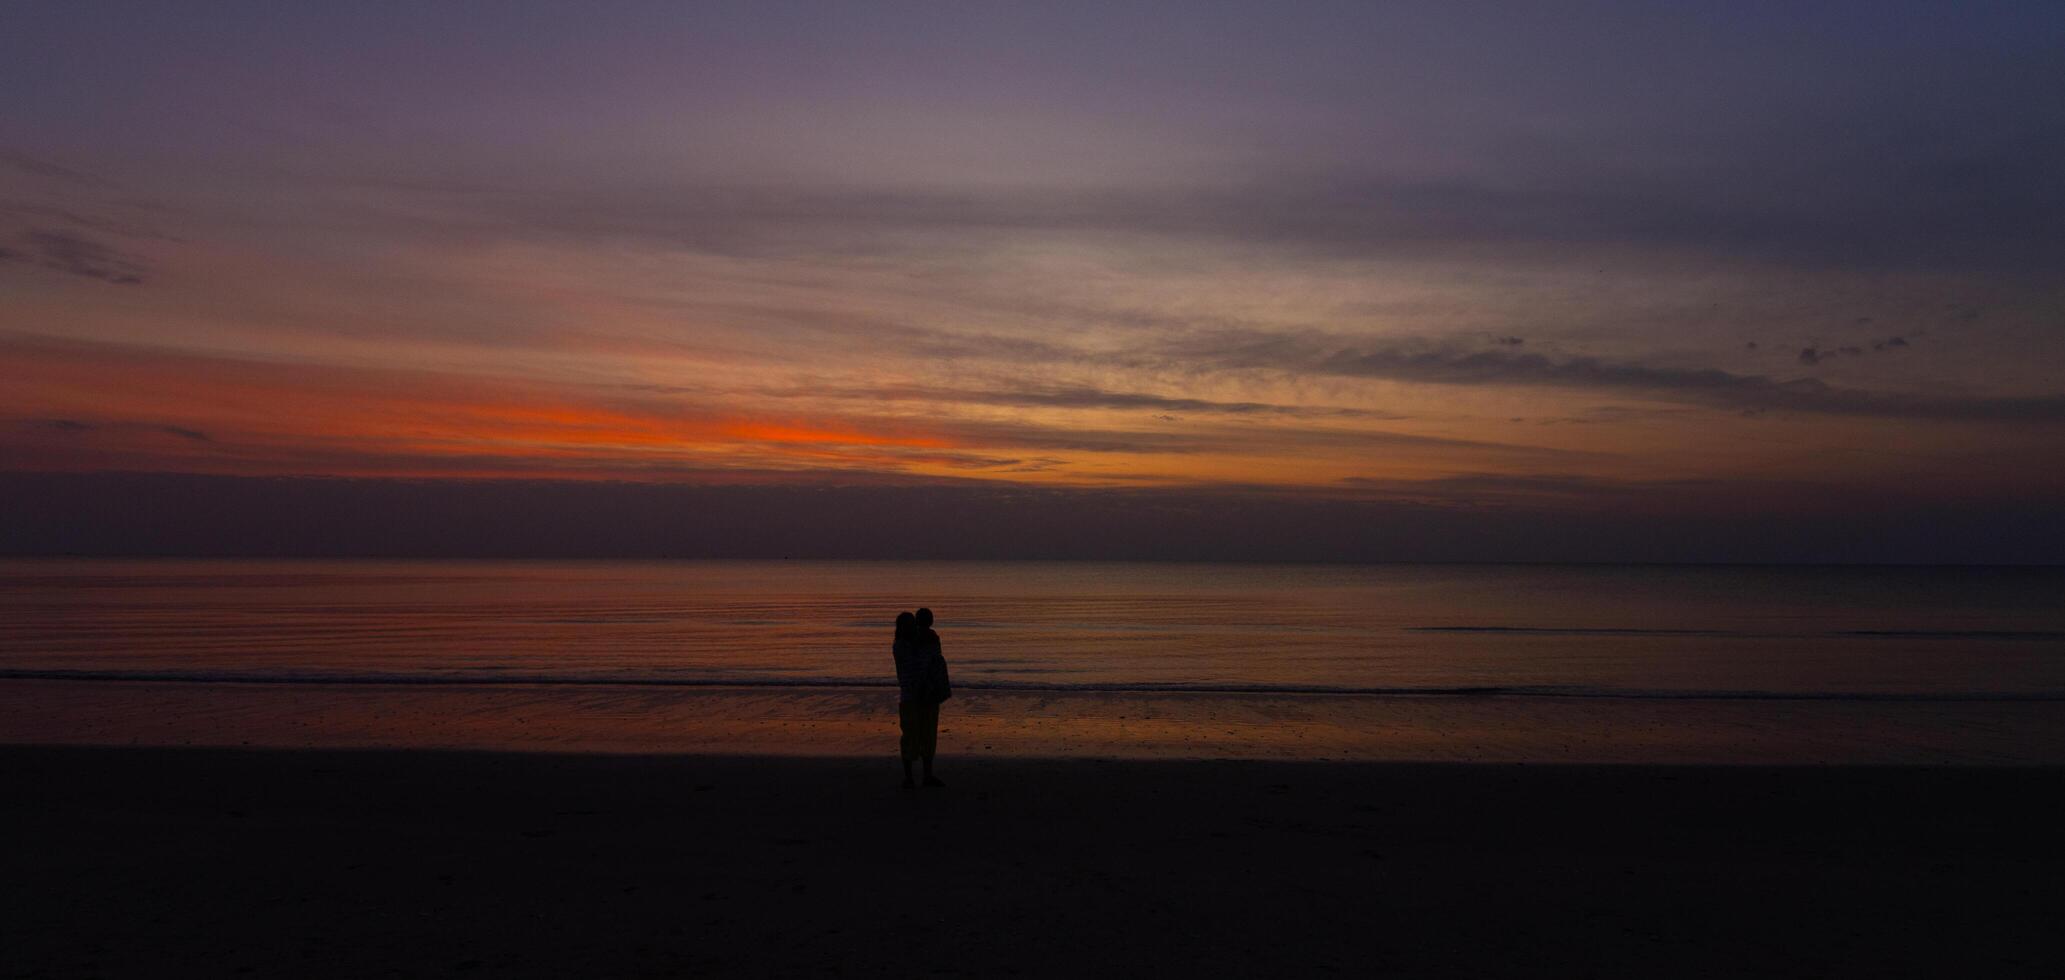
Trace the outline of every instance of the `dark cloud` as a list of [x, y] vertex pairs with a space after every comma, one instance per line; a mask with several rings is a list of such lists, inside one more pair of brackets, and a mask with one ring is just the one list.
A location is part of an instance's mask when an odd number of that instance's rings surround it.
[[64, 230], [33, 229], [18, 235], [19, 248], [0, 248], [0, 260], [39, 266], [70, 274], [122, 285], [140, 284], [147, 269], [141, 262], [110, 247]]
[[1375, 410], [1333, 406], [1306, 406], [1244, 401], [1220, 401], [1111, 390], [1085, 385], [1011, 385], [995, 389], [947, 388], [916, 386], [840, 387], [817, 386], [755, 389], [755, 393], [775, 397], [811, 397], [879, 401], [917, 401], [941, 403], [1072, 409], [1139, 409], [1165, 413], [1180, 412], [1215, 415], [1400, 420], [1409, 416]]
[[[1805, 347], [1799, 352], [1798, 361], [1804, 365], [1813, 366], [1838, 357], [1852, 357], [1861, 356], [1867, 352], [1862, 346], [1846, 345], [1833, 348]], [[1871, 342], [1869, 351], [1880, 352], [1906, 348], [1910, 346], [1904, 337], [1896, 336]]]
[[92, 422], [61, 418], [27, 420], [24, 424], [34, 429], [51, 432], [73, 434], [83, 434], [99, 432], [139, 432], [164, 434], [195, 442], [214, 442], [213, 438], [206, 432], [188, 427], [157, 423], [129, 422]]
[[[1326, 175], [1289, 171], [1204, 189], [1124, 187], [1099, 190], [810, 188], [667, 186], [572, 192], [528, 187], [388, 187], [396, 220], [471, 236], [650, 241], [711, 254], [760, 257], [817, 252], [883, 254], [909, 249], [914, 235], [946, 234], [960, 241], [1034, 232], [1142, 235], [1273, 247], [1308, 253], [1369, 258], [1509, 250], [1670, 250], [1687, 254], [1851, 267], [2014, 268], [2032, 272], [2065, 254], [2065, 179], [2035, 167], [1986, 185], [1928, 184], [1929, 163], [1915, 160], [1907, 172], [1867, 183], [1836, 169], [1792, 174], [1790, 188], [1711, 187], [1703, 175], [1660, 176], [1644, 184], [1575, 173], [1554, 181], [1411, 181], [1375, 175]], [[2030, 144], [2065, 168], [2065, 136]]]
[[1946, 395], [1839, 388], [1813, 378], [1784, 379], [1705, 368], [1662, 367], [1588, 357], [1553, 358], [1542, 354], [1399, 347], [1372, 349], [1331, 345], [1311, 337], [1283, 334], [1188, 341], [1174, 350], [1179, 356], [1204, 359], [1220, 368], [1272, 369], [1301, 374], [1324, 374], [1445, 385], [1505, 385], [1624, 391], [1672, 401], [1751, 412], [1776, 411], [1855, 416], [1956, 421], [2065, 422], [2065, 395], [2016, 396]]
[[1518, 418], [1511, 420], [1518, 422], [1531, 422], [1538, 425], [1584, 425], [1625, 423], [1673, 417], [1701, 410], [1693, 407], [1645, 408], [1617, 405], [1603, 405], [1593, 407], [1577, 415], [1524, 418]]
[[1745, 488], [1744, 482], [1708, 479], [1664, 480], [1618, 480], [1558, 473], [1518, 474], [1466, 473], [1428, 479], [1406, 480], [1394, 478], [1347, 477], [1340, 481], [1343, 486], [1392, 498], [1423, 501], [1437, 505], [1478, 507], [1507, 506], [1523, 502], [1595, 508], [1619, 508], [1634, 505], [1652, 507], [1665, 498], [1680, 506], [1692, 500], [1715, 501], [1725, 494], [1741, 494]]
[[939, 425], [940, 433], [958, 444], [1016, 450], [1045, 450], [1144, 455], [1188, 455], [1231, 452], [1280, 451], [1290, 446], [1315, 449], [1370, 450], [1384, 447], [1441, 451], [1467, 450], [1536, 458], [1586, 456], [1580, 452], [1491, 442], [1364, 429], [1196, 424], [1177, 430], [1088, 429], [1014, 422], [961, 421]]
[[925, 464], [942, 465], [953, 469], [968, 470], [1014, 469], [1027, 463], [1023, 459], [993, 456], [983, 454], [929, 450], [925, 451], [903, 451], [894, 453], [892, 457], [897, 464]]
[[1038, 363], [1088, 360], [1088, 355], [1079, 349], [1043, 340], [963, 331], [944, 330], [846, 310], [827, 310], [788, 305], [771, 305], [730, 302], [683, 301], [664, 305], [669, 310], [720, 318], [729, 324], [777, 326], [784, 331], [814, 334], [828, 342], [857, 345], [871, 351], [894, 351], [905, 357], [939, 360], [996, 359]]
[[[572, 481], [249, 478], [127, 473], [45, 474], [0, 472], [0, 493], [13, 519], [0, 522], [0, 555], [666, 558], [1043, 558], [1184, 560], [1501, 561], [2050, 562], [2065, 549], [2065, 519], [2051, 500], [1962, 500], [1946, 503], [1812, 487], [1587, 485], [1581, 477], [1541, 477], [1532, 487], [1481, 477], [1329, 493], [1024, 487], [973, 483], [684, 485]], [[1646, 500], [1646, 508], [1582, 503], [1595, 491], [1606, 504]]]
[[0, 166], [30, 175], [87, 187], [111, 187], [111, 182], [92, 174], [70, 168], [16, 151], [0, 150]]
[[[131, 216], [119, 218], [87, 213], [73, 208], [15, 200], [0, 200], [0, 214], [14, 215], [31, 225], [53, 223], [122, 237], [182, 243], [185, 239], [159, 231], [150, 223]], [[141, 210], [136, 202], [130, 200], [121, 211]]]

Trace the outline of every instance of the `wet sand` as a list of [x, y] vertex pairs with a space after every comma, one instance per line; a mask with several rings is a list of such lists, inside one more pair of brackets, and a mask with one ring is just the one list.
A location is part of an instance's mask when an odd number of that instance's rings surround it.
[[[2065, 765], [2065, 702], [1997, 700], [1718, 699], [1507, 696], [1377, 696], [1084, 692], [1007, 692], [963, 689], [942, 712], [941, 750], [955, 756], [1538, 763], [1928, 765]], [[664, 687], [593, 685], [250, 684], [0, 679], [0, 743], [187, 747], [449, 749], [537, 752], [868, 757], [895, 750], [896, 723], [894, 688]]]
[[1057, 975], [1764, 976], [2065, 976], [2056, 924], [2065, 918], [2064, 852], [2054, 830], [2065, 770], [2046, 768], [1530, 766], [996, 758], [946, 761], [947, 790], [902, 792], [891, 759], [388, 751], [0, 747], [2, 976], [230, 976]]

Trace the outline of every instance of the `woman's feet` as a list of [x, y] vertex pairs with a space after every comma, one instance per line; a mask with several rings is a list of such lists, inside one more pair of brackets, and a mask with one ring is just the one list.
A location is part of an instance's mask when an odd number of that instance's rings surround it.
[[[923, 758], [923, 786], [930, 788], [943, 788], [946, 784], [934, 776], [931, 770], [931, 758]], [[913, 782], [913, 774], [910, 761], [906, 760], [904, 764], [904, 779], [901, 787], [906, 790], [914, 789], [917, 784]]]

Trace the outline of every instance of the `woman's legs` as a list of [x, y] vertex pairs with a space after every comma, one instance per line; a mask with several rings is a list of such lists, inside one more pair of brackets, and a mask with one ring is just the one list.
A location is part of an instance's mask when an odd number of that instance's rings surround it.
[[907, 789], [916, 786], [912, 774], [912, 762], [923, 754], [920, 742], [922, 721], [921, 706], [908, 702], [899, 702], [900, 753], [904, 774], [903, 784]]
[[914, 785], [912, 778], [912, 760], [922, 760], [924, 785], [937, 787], [946, 785], [932, 774], [936, 749], [939, 708], [937, 704], [922, 704], [905, 701], [899, 703], [899, 719], [901, 731], [900, 746], [906, 786]]
[[925, 720], [925, 736], [923, 740], [921, 757], [923, 765], [924, 785], [934, 787], [942, 787], [946, 785], [933, 774], [934, 759], [936, 752], [939, 704], [928, 705]]

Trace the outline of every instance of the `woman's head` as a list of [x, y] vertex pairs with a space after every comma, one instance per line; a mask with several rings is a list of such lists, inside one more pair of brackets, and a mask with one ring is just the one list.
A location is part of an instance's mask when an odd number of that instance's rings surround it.
[[895, 620], [895, 635], [899, 638], [903, 638], [914, 630], [916, 619], [910, 611], [899, 612]]

